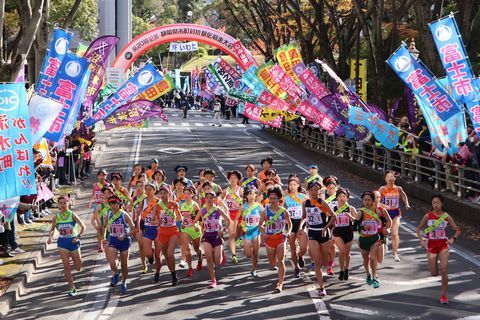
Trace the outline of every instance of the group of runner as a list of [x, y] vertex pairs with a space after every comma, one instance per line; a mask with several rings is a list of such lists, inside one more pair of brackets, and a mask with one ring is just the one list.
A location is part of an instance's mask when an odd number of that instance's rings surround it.
[[[327, 296], [323, 279], [323, 268], [332, 277], [336, 253], [338, 249], [338, 280], [345, 281], [349, 279], [350, 257], [355, 231], [359, 232], [358, 243], [366, 272], [366, 283], [374, 288], [379, 288], [378, 264], [382, 263], [388, 244], [388, 237], [391, 232], [393, 260], [399, 262], [398, 250], [400, 241], [398, 233], [401, 217], [400, 200], [409, 209], [408, 198], [403, 189], [395, 184], [395, 173], [389, 170], [385, 175], [385, 185], [378, 190], [364, 192], [361, 196], [362, 207], [358, 209], [349, 204], [350, 191], [342, 186], [335, 176], [320, 177], [317, 165], [309, 165], [309, 176], [302, 181], [296, 174], [289, 174], [284, 190], [280, 177], [272, 167], [273, 160], [268, 158], [261, 160], [262, 170], [257, 173], [255, 165], [249, 164], [245, 169], [245, 177], [237, 170], [227, 172], [228, 185], [223, 190], [215, 181], [215, 170], [205, 169], [199, 172], [199, 181], [194, 182], [186, 177], [187, 167], [179, 165], [175, 169], [177, 176], [171, 184], [167, 184], [165, 171], [159, 169], [159, 161], [153, 158], [146, 172], [139, 163], [133, 167], [133, 175], [125, 188], [121, 173], [112, 173], [108, 183], [106, 170], [99, 170], [88, 207], [94, 211], [90, 222], [97, 231], [98, 251], [104, 252], [112, 272], [110, 286], [115, 287], [121, 279], [121, 293], [127, 292], [128, 260], [133, 237], [138, 243], [142, 273], [148, 273], [149, 265], [154, 265], [154, 281], [158, 283], [163, 257], [171, 274], [172, 287], [179, 283], [176, 269], [175, 250], [179, 244], [181, 248], [180, 268], [186, 268], [186, 277], [192, 277], [194, 270], [201, 272], [205, 258], [210, 279], [209, 288], [217, 287], [216, 269], [227, 261], [223, 240], [228, 235], [228, 248], [231, 263], [238, 264], [236, 248], [243, 246], [244, 255], [251, 260], [251, 276], [256, 279], [260, 246], [265, 245], [270, 266], [278, 272], [278, 280], [274, 292], [282, 292], [285, 273], [285, 256], [287, 242], [290, 248], [295, 277], [299, 278], [301, 269], [305, 267], [307, 251], [311, 261], [310, 269], [315, 271], [320, 297]], [[451, 217], [443, 209], [443, 198], [435, 195], [432, 199], [432, 209], [422, 220], [417, 231], [421, 246], [426, 247], [432, 275], [438, 275], [437, 266], [439, 260], [442, 279], [441, 303], [449, 303], [446, 296], [447, 284], [448, 245], [453, 243], [460, 234], [460, 230]], [[71, 256], [76, 270], [81, 270], [80, 242], [85, 226], [81, 219], [69, 209], [69, 199], [62, 195], [58, 200], [59, 212], [53, 219], [49, 239], [50, 243], [56, 229], [59, 233], [57, 244], [60, 251], [70, 295], [76, 294], [69, 260]], [[447, 236], [447, 225], [455, 231], [452, 237]], [[194, 269], [192, 247], [197, 261]], [[119, 256], [121, 269], [117, 269]]]

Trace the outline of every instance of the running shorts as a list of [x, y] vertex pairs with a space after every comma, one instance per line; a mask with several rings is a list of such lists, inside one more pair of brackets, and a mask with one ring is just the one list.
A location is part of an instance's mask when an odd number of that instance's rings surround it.
[[200, 228], [198, 228], [198, 231], [195, 231], [195, 227], [185, 227], [187, 228], [182, 228], [182, 232], [185, 232], [190, 237], [192, 241], [197, 239], [202, 236], [202, 234]]
[[359, 243], [360, 249], [366, 251], [370, 251], [371, 247], [377, 242], [381, 242], [380, 237], [378, 234], [376, 234], [372, 236], [360, 236], [359, 239]]
[[131, 238], [129, 237], [124, 238], [126, 239], [120, 240], [116, 237], [110, 237], [109, 240], [109, 247], [114, 248], [121, 252], [125, 251], [129, 249], [131, 245]]
[[204, 243], [208, 243], [214, 248], [223, 244], [223, 240], [217, 232], [211, 232], [209, 233], [204, 233], [201, 242]]
[[158, 230], [158, 238], [160, 243], [163, 244], [168, 244], [170, 238], [176, 235], [178, 235], [179, 231], [177, 226], [174, 226], [170, 227], [159, 227]]
[[145, 226], [142, 233], [143, 237], [147, 238], [153, 241], [157, 238], [158, 232], [158, 226]]
[[270, 248], [275, 249], [281, 244], [285, 242], [286, 238], [285, 234], [281, 233], [278, 234], [268, 235], [267, 234], [265, 241], [265, 245]]
[[75, 238], [69, 237], [59, 237], [57, 240], [57, 246], [59, 249], [68, 251], [73, 252], [79, 249], [80, 247], [80, 241], [78, 241], [75, 243], [74, 243], [71, 241]]
[[335, 227], [333, 230], [333, 236], [336, 237], [340, 237], [343, 241], [345, 244], [350, 242], [353, 240], [354, 236], [353, 232], [352, 227], [348, 226], [344, 227]]
[[326, 237], [323, 237], [322, 235], [322, 231], [324, 230], [315, 230], [309, 229], [308, 232], [308, 239], [310, 240], [314, 240], [316, 241], [320, 244], [327, 242], [332, 239], [331, 238], [330, 229], [327, 229]]

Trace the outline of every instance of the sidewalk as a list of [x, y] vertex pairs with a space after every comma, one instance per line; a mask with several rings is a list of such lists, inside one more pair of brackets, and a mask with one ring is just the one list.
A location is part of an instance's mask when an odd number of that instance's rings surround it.
[[[57, 210], [53, 209], [51, 214], [42, 218], [38, 218], [34, 224], [26, 225], [17, 224], [19, 240], [17, 240], [20, 246], [25, 252], [21, 254], [17, 254], [13, 257], [9, 258], [0, 258], [3, 263], [0, 267], [0, 317], [5, 316], [15, 305], [19, 297], [25, 292], [26, 286], [30, 279], [44, 259], [47, 248], [47, 241], [52, 219]], [[61, 194], [70, 194], [74, 206], [76, 202], [80, 191], [83, 186], [83, 182], [79, 181], [76, 186], [61, 187], [55, 191], [55, 198]], [[106, 147], [108, 140], [103, 140], [97, 141], [93, 155], [93, 168], [96, 160]], [[93, 174], [96, 171], [92, 170]]]

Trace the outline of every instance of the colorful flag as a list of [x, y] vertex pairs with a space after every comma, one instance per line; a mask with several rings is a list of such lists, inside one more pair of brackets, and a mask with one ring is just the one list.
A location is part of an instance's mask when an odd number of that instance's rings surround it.
[[44, 136], [46, 139], [58, 142], [62, 137], [71, 114], [74, 110], [79, 97], [82, 93], [80, 89], [84, 79], [85, 74], [88, 72], [88, 67], [89, 63], [86, 59], [79, 57], [72, 53], [67, 53], [66, 57], [63, 60], [62, 64], [53, 84], [51, 98], [63, 104], [63, 108], [49, 129]]
[[288, 95], [296, 99], [300, 99], [306, 95], [302, 88], [298, 86], [294, 79], [283, 70], [279, 65], [275, 64], [269, 71], [272, 78], [284, 91], [288, 93]]
[[5, 216], [5, 221], [10, 222], [16, 217], [16, 212], [20, 202], [20, 197], [15, 197], [2, 200], [0, 200], [0, 218]]
[[35, 169], [34, 167], [31, 134], [31, 130], [29, 124], [29, 115], [24, 84], [22, 83], [11, 83], [9, 84], [0, 84], [0, 187], [0, 200], [36, 193]]
[[339, 123], [339, 122], [320, 111], [312, 106], [308, 101], [304, 100], [300, 105], [297, 111], [304, 116], [307, 120], [312, 121], [328, 132], [330, 133], [334, 132]]
[[83, 115], [86, 116], [91, 117], [93, 113], [93, 106], [99, 94], [102, 87], [105, 72], [109, 56], [119, 40], [119, 37], [108, 35], [106, 36], [102, 36], [94, 40], [87, 49], [83, 57], [87, 59], [89, 63], [90, 75], [89, 81], [85, 96], [82, 103], [83, 111]]
[[166, 74], [165, 73], [164, 79], [149, 88], [135, 98], [137, 100], [144, 99], [148, 100], [153, 101], [173, 90], [175, 87], [174, 81], [170, 75]]
[[239, 39], [232, 44], [232, 50], [239, 59], [239, 61], [237, 61], [243, 70], [245, 70], [252, 66], [256, 66], [258, 65], [251, 53], [244, 46]]
[[84, 55], [88, 48], [88, 46], [82, 43], [79, 43], [76, 51], [77, 56], [82, 57], [84, 57]]
[[399, 106], [401, 99], [402, 98], [398, 98], [394, 100], [391, 106], [388, 116], [388, 120], [394, 120], [395, 118], [396, 112]]
[[331, 93], [316, 76], [313, 72], [302, 63], [298, 63], [293, 69], [294, 73], [296, 74], [298, 78], [312, 96], [313, 95], [319, 99]]
[[76, 98], [73, 104], [73, 110], [71, 111], [66, 123], [67, 123], [64, 132], [64, 136], [71, 134], [72, 131], [77, 123], [77, 119], [81, 118], [82, 120], [83, 116], [80, 117], [80, 113], [82, 108], [82, 102], [84, 99], [87, 89], [89, 83], [90, 75], [90, 70], [88, 69], [84, 76], [81, 83], [77, 93]]
[[281, 99], [284, 100], [287, 98], [287, 94], [275, 80], [271, 77], [270, 71], [274, 66], [273, 62], [269, 62], [263, 64], [256, 69], [255, 74], [260, 81], [272, 94]]
[[41, 139], [41, 140], [33, 145], [33, 148], [38, 151], [42, 154], [43, 160], [42, 164], [49, 165], [53, 165], [51, 157], [48, 146], [47, 140], [44, 138]]
[[134, 75], [130, 78], [112, 95], [107, 98], [99, 107], [97, 112], [91, 117], [83, 120], [86, 126], [91, 126], [98, 121], [103, 120], [120, 106], [131, 100], [136, 96], [142, 93], [155, 84], [161, 81], [163, 77], [157, 69], [151, 63], [146, 63], [143, 67], [136, 71]]
[[199, 78], [199, 68], [197, 67], [191, 72], [192, 82], [192, 92], [194, 96], [196, 96], [198, 95], [200, 79]]
[[241, 74], [236, 71], [236, 69], [231, 66], [223, 59], [219, 57], [208, 66], [208, 68], [211, 72], [218, 80], [225, 89], [227, 91], [233, 87], [235, 81], [241, 77]]
[[153, 117], [160, 117], [163, 121], [168, 122], [168, 118], [160, 106], [157, 104], [148, 100], [135, 100], [124, 105], [120, 107], [113, 112], [103, 121], [106, 129], [107, 130], [117, 127], [140, 122], [144, 120], [149, 119]]
[[261, 119], [261, 115], [263, 110], [263, 108], [254, 105], [250, 103], [245, 103], [245, 107], [243, 111], [243, 115], [253, 120], [262, 122], [263, 123], [272, 127], [279, 128], [280, 128], [282, 121], [282, 117], [283, 116], [279, 115], [277, 117], [272, 120], [268, 121], [264, 121]]
[[388, 64], [419, 98], [424, 100], [430, 108], [433, 108], [440, 118], [445, 121], [461, 111], [460, 107], [456, 103], [451, 96], [446, 93], [445, 89], [422, 64], [413, 57], [408, 50], [404, 42], [391, 57], [387, 61]]
[[59, 114], [63, 107], [63, 104], [41, 96], [36, 94], [34, 94], [30, 100], [28, 105], [30, 115], [29, 119], [31, 131], [31, 139], [32, 143], [38, 142], [45, 134], [49, 129]]
[[68, 51], [71, 42], [72, 34], [62, 29], [54, 29], [53, 37], [50, 43], [45, 57], [43, 63], [36, 86], [36, 93], [48, 98], [53, 92], [54, 85], [57, 74]]
[[288, 47], [285, 45], [275, 50], [275, 55], [276, 59], [283, 70], [298, 84], [300, 83], [300, 80], [298, 76], [294, 71], [294, 66], [290, 59], [289, 60], [288, 51]]

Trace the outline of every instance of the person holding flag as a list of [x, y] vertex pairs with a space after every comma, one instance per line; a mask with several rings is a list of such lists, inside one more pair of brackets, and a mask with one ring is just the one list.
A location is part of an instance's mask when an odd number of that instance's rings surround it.
[[[455, 242], [461, 234], [461, 230], [456, 224], [451, 216], [443, 210], [443, 197], [440, 195], [434, 195], [431, 199], [432, 209], [424, 215], [417, 228], [417, 235], [420, 241], [420, 246], [425, 248], [427, 252], [429, 267], [432, 276], [437, 276], [439, 273], [438, 266], [438, 262], [440, 263], [441, 285], [441, 295], [440, 302], [443, 304], [448, 304], [448, 299], [446, 295], [448, 284], [448, 268], [449, 246]], [[449, 225], [455, 232], [453, 236], [449, 238], [446, 230]], [[425, 239], [422, 233], [426, 235]], [[426, 225], [428, 227], [423, 229]]]

